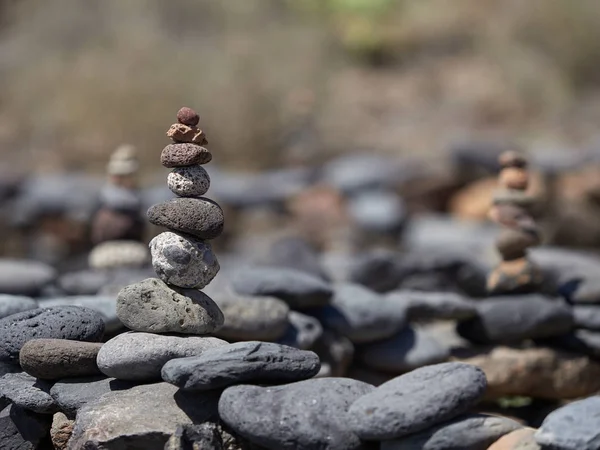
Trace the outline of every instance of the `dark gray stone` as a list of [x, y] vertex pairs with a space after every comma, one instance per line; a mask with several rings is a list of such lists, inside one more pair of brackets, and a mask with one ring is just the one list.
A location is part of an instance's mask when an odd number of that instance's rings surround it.
[[252, 383], [281, 384], [311, 378], [319, 372], [320, 366], [319, 358], [314, 352], [300, 350], [278, 344], [253, 341], [226, 345], [204, 351], [201, 356], [175, 359], [171, 360], [164, 365], [161, 372], [163, 380], [186, 390], [210, 390], [243, 383]]
[[550, 413], [544, 420], [534, 437], [537, 443], [545, 449], [562, 450], [597, 450], [600, 446], [600, 403], [600, 396], [594, 396], [570, 403]]
[[537, 294], [492, 297], [478, 303], [476, 317], [460, 323], [457, 328], [460, 335], [469, 340], [480, 344], [497, 343], [516, 343], [526, 339], [543, 338], [562, 335], [567, 333], [573, 328], [573, 317], [571, 308], [560, 300], [550, 298]]
[[310, 309], [308, 313], [318, 318], [325, 327], [347, 337], [354, 343], [367, 343], [388, 338], [399, 332], [406, 324], [406, 308], [397, 302], [393, 302], [378, 294], [358, 284], [346, 283], [334, 285], [334, 294], [330, 304], [318, 309]]
[[129, 449], [162, 450], [172, 434], [179, 426], [205, 422], [217, 419], [217, 410], [218, 392], [192, 393], [181, 394], [176, 387], [167, 383], [152, 384], [137, 386], [127, 390], [116, 391], [108, 393], [96, 400], [89, 402], [79, 409], [69, 444], [71, 448], [99, 448], [107, 450]]
[[119, 380], [102, 376], [84, 377], [59, 380], [51, 387], [49, 392], [59, 409], [70, 418], [74, 418], [79, 409], [89, 402], [99, 399], [103, 395], [109, 392], [113, 391], [129, 389], [136, 385], [130, 382]]
[[292, 309], [299, 309], [325, 305], [329, 302], [333, 294], [332, 286], [320, 279], [298, 270], [271, 267], [241, 269], [233, 276], [232, 283], [234, 290], [243, 295], [262, 296], [271, 296], [283, 299]]
[[411, 320], [431, 319], [448, 320], [462, 320], [471, 318], [477, 314], [477, 303], [459, 294], [451, 292], [434, 292], [412, 291], [394, 291], [386, 295], [388, 299], [402, 307], [406, 308], [408, 317]]
[[69, 306], [84, 307], [98, 312], [103, 318], [105, 325], [105, 332], [110, 333], [123, 329], [123, 325], [116, 313], [117, 307], [115, 296], [107, 295], [81, 295], [77, 296], [70, 296], [42, 299], [38, 303], [40, 308], [45, 308], [63, 306]]
[[195, 236], [206, 241], [217, 237], [222, 233], [224, 224], [224, 217], [223, 212], [219, 205], [213, 201], [206, 198], [177, 198], [155, 205], [149, 208], [147, 215], [148, 219], [152, 224]]
[[66, 273], [59, 278], [57, 282], [59, 287], [65, 291], [68, 295], [94, 295], [98, 293], [102, 287], [111, 281], [111, 277], [110, 272], [88, 269]]
[[381, 442], [381, 450], [450, 450], [454, 449], [469, 450], [487, 450], [489, 446], [506, 434], [523, 427], [518, 422], [504, 417], [481, 414], [459, 416], [450, 422], [445, 422], [418, 433], [409, 435], [399, 439]]
[[296, 237], [291, 237], [278, 240], [271, 246], [269, 254], [269, 265], [276, 267], [288, 268], [304, 272], [329, 282], [329, 276], [325, 271], [321, 264], [318, 253], [306, 240]]
[[573, 306], [574, 325], [576, 328], [580, 328], [597, 331], [600, 331], [600, 305], [578, 305]]
[[49, 393], [51, 383], [37, 379], [25, 373], [12, 373], [7, 374], [0, 378], [0, 399], [5, 399], [19, 407], [41, 414], [52, 414], [58, 410], [57, 406]]
[[352, 405], [347, 415], [347, 422], [354, 432], [363, 439], [374, 440], [386, 440], [399, 438], [410, 434], [419, 432], [438, 424], [449, 420], [467, 411], [478, 402], [485, 392], [487, 385], [485, 374], [478, 368], [469, 364], [451, 362], [421, 368], [393, 379], [379, 386], [375, 391], [360, 398]]
[[166, 146], [161, 153], [161, 164], [168, 168], [189, 166], [199, 164], [206, 164], [212, 160], [212, 155], [207, 149], [199, 145], [191, 143], [174, 143]]
[[345, 414], [352, 403], [373, 390], [373, 386], [355, 380], [339, 378], [324, 378], [307, 380], [281, 386], [267, 387], [240, 385], [227, 388], [223, 393], [219, 402], [219, 414], [222, 420], [237, 433], [254, 443], [275, 450], [312, 450], [316, 449], [345, 450], [364, 449], [368, 447], [349, 429]]
[[316, 318], [294, 311], [290, 311], [288, 317], [289, 324], [285, 333], [278, 341], [279, 344], [290, 346], [303, 350], [311, 349], [323, 333], [323, 329], [320, 323]]
[[101, 315], [97, 312], [87, 308], [72, 306], [60, 306], [58, 307], [36, 309], [15, 314], [0, 320], [0, 341], [4, 343], [0, 350], [0, 362], [5, 362], [18, 364], [19, 350], [29, 339], [44, 338], [66, 339], [92, 342], [100, 341], [104, 333], [105, 326]]
[[349, 280], [367, 287], [377, 292], [386, 292], [396, 288], [407, 274], [405, 267], [401, 264], [401, 258], [398, 253], [388, 250], [378, 249], [367, 253], [357, 255], [351, 265], [348, 276]]
[[36, 301], [29, 297], [6, 294], [0, 294], [0, 319], [18, 313], [34, 309], [38, 307]]
[[41, 262], [30, 260], [5, 259], [0, 259], [0, 293], [7, 294], [29, 296], [35, 296], [46, 286], [52, 283], [55, 279], [57, 275], [55, 270], [50, 266]]
[[150, 381], [159, 380], [161, 369], [165, 363], [172, 359], [200, 355], [204, 351], [210, 348], [227, 344], [227, 342], [213, 337], [162, 335], [140, 332], [126, 332], [111, 339], [103, 345], [98, 354], [97, 363], [101, 372], [108, 376], [123, 380], [138, 381]]
[[150, 278], [126, 287], [119, 293], [117, 300], [117, 314], [122, 323], [132, 330], [153, 333], [178, 333], [202, 335], [211, 333], [219, 329], [224, 323], [223, 313], [212, 299], [204, 293], [194, 289], [172, 288], [168, 286], [161, 280], [154, 278]]
[[582, 329], [579, 329], [563, 335], [535, 341], [541, 344], [549, 346], [587, 355], [600, 360], [600, 332]]
[[49, 435], [52, 419], [52, 415], [40, 415], [27, 410], [20, 408], [15, 405], [12, 405], [0, 411], [0, 445], [2, 449], [13, 450], [34, 450], [42, 448], [41, 446]]
[[394, 336], [386, 340], [369, 344], [364, 344], [356, 347], [356, 360], [373, 369], [396, 374], [407, 372], [420, 367], [446, 361], [450, 355], [448, 346], [440, 342], [430, 332], [417, 328], [407, 327]]

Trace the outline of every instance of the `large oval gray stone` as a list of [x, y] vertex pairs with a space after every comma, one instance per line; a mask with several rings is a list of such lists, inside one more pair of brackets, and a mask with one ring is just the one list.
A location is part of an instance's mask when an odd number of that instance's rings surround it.
[[162, 379], [185, 390], [208, 390], [226, 387], [234, 384], [249, 383], [281, 384], [310, 378], [318, 373], [320, 366], [319, 358], [315, 353], [273, 343], [253, 341], [231, 344], [206, 350], [199, 356], [175, 359], [168, 362], [162, 368]]
[[205, 294], [197, 290], [187, 289], [172, 289], [159, 279], [150, 278], [126, 287], [119, 293], [117, 300], [117, 315], [124, 325], [133, 330], [154, 333], [161, 333], [208, 334], [219, 329], [224, 324], [224, 317], [221, 311], [214, 301]]
[[311, 309], [309, 313], [317, 317], [325, 327], [330, 329], [349, 338], [354, 343], [365, 343], [382, 340], [391, 337], [401, 330], [406, 324], [406, 308], [395, 302], [390, 301], [384, 297], [358, 284], [346, 283], [341, 283], [334, 286], [334, 294], [330, 304], [318, 309]]
[[41, 262], [30, 260], [5, 259], [0, 259], [0, 293], [4, 294], [21, 295], [27, 296], [31, 295], [34, 296], [39, 293], [41, 289], [53, 282], [56, 278], [57, 274], [55, 270], [50, 266]]
[[222, 420], [237, 433], [256, 444], [272, 450], [311, 450], [318, 449], [341, 450], [354, 450], [368, 448], [349, 427], [345, 414], [352, 403], [374, 389], [371, 385], [355, 380], [340, 378], [324, 378], [307, 380], [281, 386], [267, 387], [240, 385], [227, 388], [223, 393], [219, 402], [219, 414]]
[[233, 289], [242, 295], [261, 296], [273, 296], [283, 300], [294, 309], [299, 309], [325, 305], [329, 302], [333, 294], [333, 289], [329, 284], [321, 279], [304, 272], [292, 269], [268, 267], [240, 269], [233, 277], [232, 282]]
[[172, 359], [199, 355], [207, 349], [218, 346], [227, 344], [227, 342], [214, 337], [178, 336], [161, 335], [139, 332], [126, 332], [111, 339], [103, 345], [98, 354], [97, 361], [99, 369], [107, 376], [123, 380], [142, 381], [146, 380], [150, 381], [160, 379], [161, 370], [164, 364]]
[[536, 294], [529, 295], [498, 297], [493, 297], [480, 302], [477, 307], [477, 316], [466, 321], [460, 323], [457, 329], [460, 335], [474, 342], [483, 344], [494, 343], [513, 343], [528, 339], [542, 338], [561, 335], [569, 332], [573, 326], [573, 315], [571, 309], [561, 301]]
[[544, 448], [563, 450], [597, 450], [600, 446], [600, 396], [593, 396], [588, 398], [570, 403], [550, 413], [545, 419], [535, 435], [536, 442]]
[[38, 307], [36, 301], [29, 297], [23, 296], [14, 295], [6, 294], [0, 294], [0, 319], [18, 313], [34, 309]]
[[422, 431], [433, 426], [451, 419], [465, 412], [478, 402], [483, 395], [487, 385], [485, 374], [478, 368], [468, 364], [451, 362], [421, 368], [395, 378], [383, 384], [371, 393], [359, 398], [351, 407], [347, 415], [349, 425], [357, 435], [364, 439], [375, 440], [386, 440], [398, 438]]
[[222, 233], [224, 224], [224, 217], [223, 212], [219, 205], [213, 201], [206, 198], [176, 198], [150, 207], [147, 213], [148, 219], [152, 224], [195, 236], [200, 239], [205, 240], [215, 239]]
[[19, 352], [23, 345], [30, 339], [43, 338], [68, 339], [90, 342], [97, 342], [101, 340], [104, 333], [105, 326], [102, 317], [99, 313], [88, 308], [73, 306], [60, 306], [56, 307], [36, 309], [15, 314], [0, 320], [0, 340], [3, 344], [0, 348], [0, 362], [5, 362], [18, 364]]
[[74, 296], [58, 297], [39, 300], [39, 307], [43, 308], [61, 306], [75, 306], [88, 308], [96, 311], [101, 314], [105, 324], [105, 332], [112, 333], [123, 329], [123, 324], [117, 316], [116, 309], [116, 301], [114, 296], [106, 295], [82, 295], [80, 296]]

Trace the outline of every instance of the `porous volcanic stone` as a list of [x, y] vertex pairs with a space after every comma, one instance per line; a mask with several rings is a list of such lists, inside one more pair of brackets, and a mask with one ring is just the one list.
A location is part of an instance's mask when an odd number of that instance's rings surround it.
[[169, 174], [167, 178], [167, 187], [175, 194], [182, 197], [198, 197], [204, 195], [208, 190], [210, 186], [210, 179], [209, 175], [203, 167], [199, 165], [174, 168]]
[[150, 207], [147, 213], [147, 217], [150, 222], [155, 225], [168, 228], [179, 232], [191, 235], [203, 240], [208, 240], [216, 238], [222, 233], [224, 224], [224, 217], [223, 212], [219, 205], [211, 200], [204, 198], [177, 198], [154, 205]]
[[123, 325], [117, 316], [116, 311], [116, 302], [114, 296], [106, 295], [82, 295], [80, 296], [70, 296], [41, 299], [38, 302], [40, 308], [44, 308], [62, 306], [72, 306], [89, 308], [96, 311], [101, 314], [105, 324], [105, 332], [110, 333], [123, 329]]
[[51, 384], [47, 382], [38, 380], [30, 375], [22, 373], [15, 373], [7, 374], [0, 378], [0, 400], [6, 400], [22, 408], [41, 414], [52, 414], [58, 410], [57, 406], [49, 393]]
[[361, 439], [378, 440], [385, 440], [398, 438], [422, 431], [435, 425], [449, 420], [469, 410], [484, 394], [486, 387], [486, 379], [483, 371], [471, 365], [453, 362], [430, 366], [418, 369], [384, 383], [371, 393], [359, 398], [351, 407], [347, 415], [347, 420], [350, 427]]
[[101, 374], [95, 361], [102, 344], [61, 339], [34, 339], [25, 343], [21, 349], [19, 356], [19, 362], [24, 371], [36, 378], [54, 380], [67, 377], [83, 376]]
[[171, 168], [209, 163], [212, 159], [212, 155], [209, 150], [199, 145], [191, 143], [178, 143], [168, 145], [164, 148], [161, 154], [161, 164], [167, 168]]
[[294, 450], [312, 450], [316, 449], [347, 450], [367, 449], [367, 447], [349, 427], [345, 414], [352, 403], [373, 390], [373, 386], [355, 380], [340, 378], [322, 378], [302, 381], [281, 386], [265, 387], [246, 385], [233, 386], [226, 389], [219, 400], [219, 414], [222, 420], [237, 433], [254, 443], [269, 449]]
[[0, 259], [0, 293], [4, 294], [21, 295], [27, 296], [38, 294], [42, 288], [48, 285], [56, 278], [57, 274], [55, 270], [50, 266], [41, 262], [28, 260], [6, 259]]
[[300, 349], [305, 350], [311, 349], [315, 343], [323, 333], [323, 329], [320, 323], [316, 318], [294, 311], [290, 311], [288, 317], [289, 324], [285, 333], [282, 337], [278, 339], [278, 344], [286, 345]]
[[329, 302], [333, 294], [333, 288], [323, 280], [298, 270], [272, 267], [261, 267], [259, 268], [247, 268], [239, 270], [232, 279], [232, 286], [239, 293], [244, 295], [271, 296], [284, 300], [291, 308], [298, 309], [325, 305]]
[[184, 288], [191, 288], [202, 289], [216, 276], [220, 267], [209, 243], [190, 236], [169, 232], [163, 232], [154, 238], [150, 243], [153, 267], [160, 279], [168, 284]]
[[127, 332], [114, 337], [103, 345], [97, 357], [97, 364], [102, 373], [108, 376], [123, 380], [140, 381], [146, 380], [150, 381], [160, 379], [160, 372], [163, 365], [171, 359], [200, 355], [204, 351], [210, 348], [227, 344], [227, 342], [217, 338], [209, 337], [187, 336], [183, 337], [177, 336], [159, 335], [140, 332]]
[[0, 362], [5, 362], [18, 364], [19, 351], [26, 342], [32, 339], [46, 338], [67, 339], [91, 342], [100, 341], [104, 333], [105, 326], [101, 314], [88, 308], [72, 306], [59, 306], [61, 307], [42, 308], [15, 314], [0, 320], [0, 340], [3, 344], [0, 348]]
[[6, 294], [0, 294], [0, 319], [18, 313], [34, 309], [38, 307], [36, 301], [29, 297]]
[[252, 341], [231, 344], [207, 350], [199, 356], [171, 360], [164, 365], [161, 373], [164, 380], [186, 390], [210, 390], [243, 383], [253, 383], [282, 384], [311, 378], [318, 373], [320, 366], [319, 358], [315, 353], [273, 343]]
[[124, 325], [133, 330], [154, 333], [168, 333], [207, 334], [217, 330], [224, 324], [224, 316], [216, 303], [205, 294], [197, 290], [189, 289], [172, 289], [159, 279], [150, 278], [126, 287], [119, 293], [117, 300], [117, 315]]

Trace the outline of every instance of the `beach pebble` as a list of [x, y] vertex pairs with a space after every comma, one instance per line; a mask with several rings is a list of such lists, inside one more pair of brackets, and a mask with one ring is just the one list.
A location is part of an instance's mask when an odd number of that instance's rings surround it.
[[167, 184], [169, 189], [175, 194], [182, 197], [198, 197], [204, 195], [208, 190], [210, 186], [210, 177], [204, 168], [198, 164], [193, 166], [189, 166], [174, 168], [169, 174], [167, 178]]
[[147, 217], [150, 223], [179, 232], [191, 235], [203, 240], [209, 240], [214, 239], [222, 233], [224, 224], [224, 217], [223, 212], [219, 205], [213, 201], [205, 198], [177, 198], [154, 205], [147, 210]]

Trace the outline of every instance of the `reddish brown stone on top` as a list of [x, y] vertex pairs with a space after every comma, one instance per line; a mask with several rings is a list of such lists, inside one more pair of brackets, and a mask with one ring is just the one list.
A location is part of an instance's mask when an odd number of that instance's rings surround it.
[[182, 107], [177, 114], [177, 119], [179, 123], [190, 126], [196, 126], [199, 122], [199, 117], [197, 113], [192, 109], [188, 107]]

